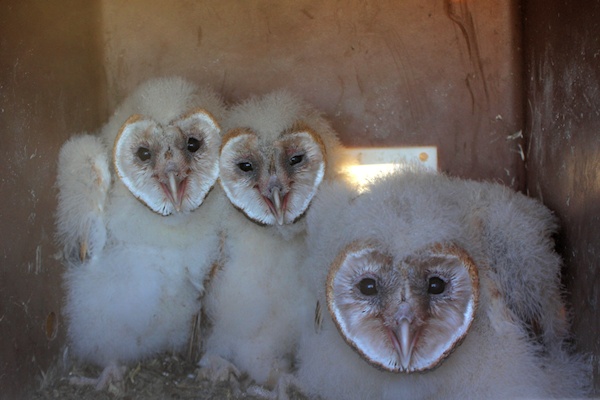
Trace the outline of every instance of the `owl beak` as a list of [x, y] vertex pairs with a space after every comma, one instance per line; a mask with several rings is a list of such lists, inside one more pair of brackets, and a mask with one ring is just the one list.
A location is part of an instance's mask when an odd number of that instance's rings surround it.
[[415, 344], [418, 338], [420, 329], [413, 323], [414, 319], [414, 314], [406, 304], [403, 304], [396, 314], [393, 328], [388, 328], [388, 334], [392, 342], [400, 360], [403, 370], [408, 371], [410, 365]]
[[287, 195], [281, 196], [281, 191], [279, 187], [275, 186], [270, 191], [270, 195], [268, 196], [262, 195], [269, 208], [271, 212], [275, 217], [278, 225], [283, 225], [284, 221], [285, 210], [287, 206]]
[[174, 172], [168, 172], [168, 186], [164, 184], [161, 184], [165, 193], [177, 212], [180, 212], [184, 193], [185, 189], [185, 179], [179, 182]]
[[[284, 219], [287, 206], [288, 196], [289, 192], [282, 189], [283, 185], [277, 175], [271, 174], [264, 188], [260, 191], [273, 216], [274, 216], [278, 225], [284, 225]], [[281, 194], [283, 190], [285, 194]]]
[[272, 190], [272, 194], [273, 204], [274, 205], [273, 210], [272, 210], [276, 218], [278, 225], [283, 225], [284, 217], [284, 211], [282, 207], [282, 204], [280, 190], [277, 186]]
[[171, 172], [168, 177], [169, 177], [169, 187], [172, 201], [177, 211], [180, 211], [178, 206], [179, 202], [178, 197], [178, 191], [177, 184], [175, 179], [175, 175]]
[[399, 335], [400, 333], [399, 342], [399, 354], [402, 366], [406, 369], [409, 367], [411, 359], [413, 349], [414, 345], [414, 340], [415, 336], [411, 335], [410, 328], [410, 324], [407, 320], [403, 320], [400, 324]]

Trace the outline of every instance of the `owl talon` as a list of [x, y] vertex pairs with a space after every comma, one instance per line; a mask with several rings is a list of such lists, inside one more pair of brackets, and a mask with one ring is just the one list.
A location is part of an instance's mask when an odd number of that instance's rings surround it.
[[290, 374], [286, 373], [279, 376], [276, 384], [273, 390], [270, 390], [262, 386], [257, 385], [253, 385], [248, 388], [247, 393], [249, 395], [265, 399], [274, 400], [287, 400], [291, 397], [288, 395], [288, 391], [293, 385], [299, 386], [294, 376]]
[[118, 384], [123, 381], [124, 375], [128, 367], [123, 366], [119, 366], [115, 364], [111, 364], [104, 369], [98, 378], [80, 377], [72, 377], [69, 381], [72, 385], [83, 386], [94, 386], [96, 390], [100, 391], [103, 390], [108, 389], [115, 384]]
[[239, 369], [233, 364], [227, 360], [219, 356], [210, 354], [205, 354], [199, 362], [200, 369], [198, 371], [197, 375], [199, 379], [209, 380], [214, 383], [230, 381], [233, 379], [236, 380], [241, 376]]

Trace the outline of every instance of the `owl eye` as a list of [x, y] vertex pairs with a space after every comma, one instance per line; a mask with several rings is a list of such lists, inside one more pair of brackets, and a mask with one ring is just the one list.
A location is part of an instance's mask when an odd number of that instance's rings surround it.
[[149, 149], [145, 147], [139, 147], [136, 153], [137, 157], [142, 161], [146, 161], [150, 159], [151, 157], [151, 153]]
[[193, 137], [189, 137], [187, 143], [187, 150], [192, 153], [195, 153], [200, 147], [200, 141], [197, 139]]
[[304, 155], [300, 154], [302, 155], [296, 155], [290, 158], [289, 162], [292, 166], [299, 163], [303, 160], [304, 156]]
[[378, 293], [377, 287], [375, 279], [371, 278], [365, 278], [360, 281], [358, 285], [360, 292], [364, 295], [368, 296], [372, 296]]
[[431, 294], [437, 295], [443, 293], [445, 289], [446, 284], [445, 281], [438, 277], [430, 277], [428, 283], [428, 293]]
[[245, 172], [248, 172], [253, 170], [253, 166], [252, 165], [250, 162], [241, 162], [237, 164], [237, 165], [239, 169]]

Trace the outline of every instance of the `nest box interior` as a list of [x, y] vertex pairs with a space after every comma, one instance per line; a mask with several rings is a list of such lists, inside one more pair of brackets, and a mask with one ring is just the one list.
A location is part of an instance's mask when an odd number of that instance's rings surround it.
[[63, 355], [65, 328], [61, 310], [63, 269], [53, 237], [56, 202], [55, 182], [58, 150], [72, 134], [99, 129], [122, 99], [141, 82], [152, 77], [178, 75], [217, 87], [229, 103], [278, 88], [289, 88], [323, 111], [348, 147], [436, 146], [439, 169], [456, 176], [497, 181], [538, 198], [558, 215], [561, 225], [556, 247], [564, 259], [564, 277], [572, 313], [574, 341], [577, 349], [592, 356], [596, 389], [599, 394], [600, 320], [600, 102], [600, 0], [587, 0], [576, 7], [563, 0], [410, 0], [404, 1], [266, 0], [180, 1], [140, 0], [0, 1], [0, 128], [4, 142], [0, 150], [0, 228], [2, 235], [0, 266], [0, 390], [6, 398], [22, 398], [36, 383], [36, 377]]

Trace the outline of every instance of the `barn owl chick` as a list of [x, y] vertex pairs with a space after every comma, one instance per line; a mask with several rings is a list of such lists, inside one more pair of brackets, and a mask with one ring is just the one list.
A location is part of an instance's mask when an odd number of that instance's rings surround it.
[[[218, 152], [220, 141], [220, 128], [217, 120], [225, 112], [220, 98], [209, 88], [202, 89], [180, 78], [159, 78], [142, 84], [116, 111], [98, 137], [87, 135], [71, 139], [64, 146], [59, 159], [59, 210], [68, 209], [75, 199], [85, 199], [78, 205], [82, 210], [72, 214], [59, 212], [57, 223], [59, 235], [67, 250], [79, 247], [89, 249], [80, 259], [71, 257], [65, 276], [66, 290], [65, 312], [68, 320], [68, 333], [70, 348], [76, 357], [104, 368], [101, 378], [91, 380], [98, 388], [105, 387], [111, 379], [118, 379], [123, 372], [120, 366], [168, 350], [181, 351], [190, 339], [190, 325], [199, 309], [205, 276], [217, 258], [219, 245], [218, 226], [220, 204], [217, 199], [207, 195], [218, 178]], [[82, 217], [92, 215], [93, 225]], [[62, 178], [68, 174], [75, 177], [72, 181]]]
[[207, 313], [212, 324], [212, 331], [206, 342], [207, 353], [201, 361], [202, 374], [214, 380], [227, 377], [223, 367], [229, 365], [228, 369], [248, 374], [256, 383], [272, 387], [277, 381], [280, 374], [290, 370], [297, 336], [299, 316], [305, 311], [303, 283], [299, 276], [298, 263], [305, 254], [303, 217], [322, 181], [331, 179], [338, 174], [343, 157], [337, 136], [325, 119], [313, 108], [288, 92], [279, 91], [253, 98], [231, 108], [225, 121], [220, 158], [220, 183], [231, 205], [224, 227], [225, 244], [223, 265], [214, 278], [207, 296]]
[[490, 264], [491, 257], [478, 236], [481, 226], [472, 227], [467, 210], [473, 205], [465, 200], [473, 194], [464, 190], [488, 190], [486, 184], [470, 183], [469, 189], [461, 181], [428, 172], [393, 173], [375, 181], [361, 195], [341, 184], [323, 185], [307, 215], [308, 255], [301, 267], [320, 315], [305, 322], [298, 352], [297, 384], [306, 392], [332, 399], [395, 398], [425, 399], [436, 398], [539, 398], [580, 396], [584, 394], [587, 380], [584, 363], [558, 346], [548, 353], [530, 336], [524, 322], [507, 302], [506, 289], [497, 269]]

